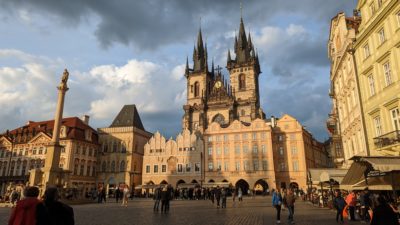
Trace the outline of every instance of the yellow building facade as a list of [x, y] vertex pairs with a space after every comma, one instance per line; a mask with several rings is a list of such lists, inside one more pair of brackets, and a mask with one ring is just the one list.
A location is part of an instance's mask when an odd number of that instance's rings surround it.
[[400, 90], [400, 76], [399, 78], [400, 67], [400, 2], [387, 0], [362, 0], [358, 2], [357, 9], [362, 19], [356, 37], [356, 41], [354, 46], [363, 108], [366, 125], [367, 140], [371, 155], [381, 155], [396, 156], [400, 155]]
[[363, 115], [360, 94], [360, 89], [358, 84], [357, 69], [355, 66], [355, 60], [353, 46], [360, 21], [359, 17], [346, 17], [344, 13], [340, 13], [331, 20], [330, 34], [328, 44], [328, 55], [331, 62], [330, 80], [331, 84], [330, 96], [332, 99], [332, 108], [330, 116], [327, 122], [328, 129], [331, 133], [332, 139], [331, 153], [335, 159], [335, 164], [339, 167], [349, 168], [351, 162], [351, 158], [356, 155], [360, 156], [364, 156], [368, 155], [368, 151], [366, 142], [364, 125], [365, 123]]
[[142, 183], [143, 148], [146, 143], [152, 135], [150, 132], [145, 131], [139, 115], [135, 105], [125, 105], [121, 110], [109, 127], [98, 129], [99, 141], [101, 148], [101, 153], [98, 158], [99, 162], [99, 167], [97, 175], [98, 187], [106, 188], [106, 194], [112, 194], [116, 188], [123, 184], [123, 185], [127, 185], [131, 188]]

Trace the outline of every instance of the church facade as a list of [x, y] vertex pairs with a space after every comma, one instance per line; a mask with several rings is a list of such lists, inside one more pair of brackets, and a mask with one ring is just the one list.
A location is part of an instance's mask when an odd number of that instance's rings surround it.
[[[203, 43], [202, 33], [199, 29], [196, 46], [193, 51], [193, 64], [191, 68], [186, 61], [185, 76], [187, 80], [187, 101], [183, 107], [182, 130], [188, 136], [193, 136], [197, 140], [201, 140], [202, 144], [197, 144], [196, 151], [190, 151], [184, 152], [185, 157], [181, 158], [179, 140], [183, 134], [178, 135], [177, 141], [171, 140], [166, 141], [158, 132], [146, 145], [143, 159], [144, 163], [142, 185], [170, 184], [175, 187], [184, 186], [181, 184], [193, 184], [205, 187], [216, 185], [241, 187], [245, 191], [249, 189], [264, 191], [279, 187], [287, 188], [291, 187], [307, 189], [307, 172], [309, 168], [327, 167], [330, 159], [322, 144], [315, 140], [311, 134], [293, 117], [286, 114], [279, 118], [272, 117], [267, 119], [260, 105], [259, 84], [260, 67], [258, 55], [252, 42], [251, 35], [246, 33], [243, 19], [240, 19], [239, 34], [235, 37], [234, 50], [234, 58], [228, 50], [226, 67], [229, 73], [227, 77], [223, 75], [219, 66], [215, 67], [213, 61], [210, 70], [208, 64], [207, 45]], [[185, 169], [179, 173], [174, 170], [178, 164], [186, 166], [199, 165], [201, 173], [185, 174]], [[156, 158], [164, 162], [165, 171], [161, 172], [159, 165], [151, 159]], [[157, 147], [157, 140], [169, 148]], [[168, 159], [177, 159], [175, 164], [168, 163]], [[191, 173], [196, 171], [187, 170]]]

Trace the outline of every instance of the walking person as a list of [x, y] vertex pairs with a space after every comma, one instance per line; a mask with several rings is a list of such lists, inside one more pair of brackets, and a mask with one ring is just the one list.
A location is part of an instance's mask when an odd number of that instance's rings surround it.
[[294, 224], [294, 212], [295, 196], [292, 190], [290, 189], [288, 189], [284, 200], [284, 203], [287, 208], [289, 212], [288, 219], [289, 224]]
[[217, 208], [221, 207], [220, 206], [221, 192], [221, 190], [219, 186], [216, 186], [218, 187], [214, 190], [216, 191], [214, 192], [217, 204]]
[[355, 215], [356, 199], [356, 195], [354, 191], [351, 192], [351, 193], [347, 195], [346, 200], [345, 200], [348, 206], [350, 214], [350, 219], [351, 221], [355, 221]]
[[25, 198], [21, 200], [16, 203], [16, 207], [12, 210], [11, 215], [9, 219], [8, 225], [36, 225], [36, 209], [37, 205], [41, 202], [38, 199], [39, 193], [39, 189], [36, 187], [28, 187], [25, 191]]
[[236, 191], [234, 188], [232, 195], [233, 195], [232, 201], [233, 199], [233, 207], [237, 206], [236, 205], [236, 194], [237, 196]]
[[154, 197], [153, 197], [155, 202], [154, 203], [153, 211], [157, 211], [157, 212], [159, 211], [159, 207], [161, 199], [161, 186], [157, 188], [156, 188], [154, 193]]
[[221, 198], [222, 202], [221, 206], [222, 208], [226, 208], [227, 193], [228, 192], [224, 189], [226, 188], [222, 188], [221, 193]]
[[272, 190], [272, 204], [273, 206], [276, 210], [277, 215], [276, 216], [277, 224], [279, 224], [281, 223], [280, 218], [282, 202], [283, 199], [281, 193], [280, 194], [279, 190]]
[[369, 188], [365, 188], [363, 192], [360, 194], [360, 198], [361, 214], [361, 220], [367, 222], [369, 222], [370, 218], [369, 217], [369, 212], [371, 204], [370, 195], [368, 189]]
[[242, 197], [243, 195], [242, 190], [239, 186], [238, 191], [238, 201], [241, 202], [242, 202]]
[[212, 204], [214, 204], [214, 200], [215, 194], [214, 196], [215, 192], [215, 190], [213, 187], [210, 191], [210, 197]]
[[128, 185], [125, 185], [125, 186], [122, 192], [122, 206], [123, 206], [127, 207], [128, 205], [129, 192], [129, 188]]
[[398, 217], [397, 215], [392, 208], [387, 202], [387, 201], [383, 195], [379, 195], [378, 199], [377, 200], [378, 205], [374, 208], [373, 213], [372, 219], [370, 225], [399, 225]]
[[341, 193], [340, 191], [336, 191], [335, 196], [333, 203], [334, 207], [336, 210], [337, 211], [336, 216], [336, 222], [339, 222], [339, 216], [340, 218], [340, 222], [342, 223], [344, 222], [343, 217], [343, 209], [345, 208], [346, 204], [345, 200], [344, 199], [341, 195]]
[[74, 218], [74, 214], [73, 209], [69, 206], [59, 201], [59, 195], [58, 191], [56, 187], [50, 187], [46, 189], [44, 196], [44, 201], [37, 205], [37, 225], [75, 225]]
[[119, 188], [118, 186], [115, 191], [115, 195], [116, 203], [118, 203], [121, 193], [120, 189]]

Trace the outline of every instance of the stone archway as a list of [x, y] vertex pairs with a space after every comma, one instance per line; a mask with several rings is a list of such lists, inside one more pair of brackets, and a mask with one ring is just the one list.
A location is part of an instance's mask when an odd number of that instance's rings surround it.
[[168, 183], [168, 182], [164, 180], [159, 183], [162, 185], [167, 185]]
[[235, 185], [236, 191], [240, 190], [239, 189], [239, 187], [242, 191], [243, 195], [247, 195], [248, 194], [249, 186], [248, 182], [243, 179], [241, 179], [237, 181]]
[[179, 180], [178, 180], [176, 184], [176, 189], [180, 183], [181, 184], [187, 183], [183, 180], [181, 179]]
[[299, 189], [299, 187], [298, 183], [294, 182], [292, 182], [289, 184], [289, 188], [295, 191], [296, 193]]
[[259, 195], [264, 194], [268, 194], [269, 192], [269, 187], [268, 183], [264, 180], [262, 179], [260, 179], [256, 181], [254, 185], [254, 189], [256, 194]]

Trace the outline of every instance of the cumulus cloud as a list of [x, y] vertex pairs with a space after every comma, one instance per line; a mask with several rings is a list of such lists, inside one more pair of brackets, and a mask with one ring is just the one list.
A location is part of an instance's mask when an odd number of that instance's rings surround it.
[[[100, 65], [92, 68], [88, 71], [70, 71], [69, 91], [66, 96], [65, 116], [80, 116], [88, 113], [93, 119], [93, 127], [109, 125], [124, 104], [136, 104], [147, 130], [161, 130], [172, 136], [180, 125], [180, 116], [176, 112], [181, 109], [184, 99], [185, 87], [183, 79], [179, 80], [179, 74], [183, 77], [183, 65], [177, 66], [171, 70], [163, 66], [151, 62], [132, 59], [122, 66], [110, 65]], [[62, 65], [53, 62], [51, 67], [39, 62], [33, 62], [35, 58], [39, 58], [23, 52], [14, 50], [0, 50], [0, 57], [23, 58], [24, 62], [15, 67], [0, 67], [0, 117], [3, 121], [0, 125], [0, 130], [11, 129], [22, 125], [28, 120], [44, 120], [53, 119], [57, 92], [55, 87], [58, 83], [62, 73]], [[170, 125], [165, 127], [159, 127], [164, 121]], [[59, 76], [53, 74], [60, 74]]]

